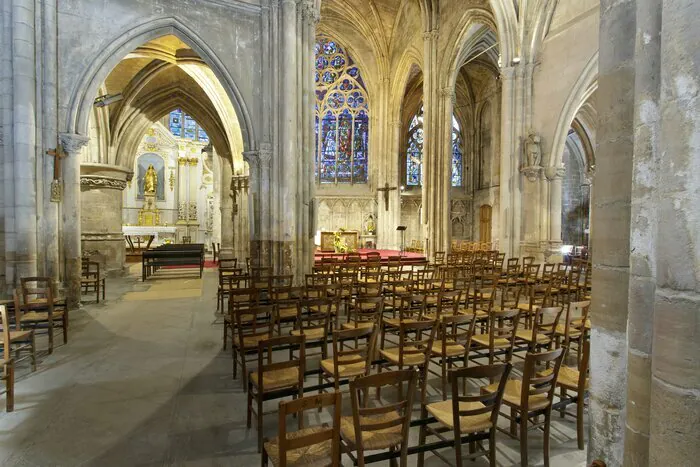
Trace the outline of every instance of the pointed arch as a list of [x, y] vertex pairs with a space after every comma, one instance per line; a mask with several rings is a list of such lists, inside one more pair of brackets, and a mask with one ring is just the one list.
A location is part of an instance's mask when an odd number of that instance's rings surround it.
[[191, 47], [211, 69], [225, 90], [233, 106], [240, 123], [245, 151], [251, 151], [257, 148], [255, 131], [248, 107], [232, 76], [210, 47], [191, 29], [175, 17], [162, 17], [147, 20], [142, 23], [120, 32], [104, 49], [89, 65], [76, 83], [68, 103], [68, 111], [63, 126], [64, 132], [84, 135], [88, 134], [88, 123], [94, 100], [100, 85], [119, 62], [136, 48], [156, 38], [167, 35], [174, 35]]

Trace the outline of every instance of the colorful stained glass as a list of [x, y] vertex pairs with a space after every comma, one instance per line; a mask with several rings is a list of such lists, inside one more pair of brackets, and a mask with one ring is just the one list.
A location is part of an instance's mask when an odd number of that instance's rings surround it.
[[314, 49], [316, 54], [316, 174], [319, 183], [367, 183], [368, 145], [369, 120], [367, 99], [365, 87], [361, 83], [361, 74], [349, 55], [335, 41], [320, 36]]
[[209, 138], [206, 132], [201, 128], [199, 128], [198, 131], [198, 141], [203, 142], [209, 142]]
[[459, 122], [453, 114], [452, 125], [453, 123], [452, 140], [451, 183], [451, 186], [456, 187], [462, 186], [463, 181], [462, 177], [463, 169], [462, 147], [460, 132], [461, 134]]
[[182, 112], [179, 108], [170, 113], [170, 117], [169, 124], [170, 130], [173, 135], [179, 137], [182, 133]]

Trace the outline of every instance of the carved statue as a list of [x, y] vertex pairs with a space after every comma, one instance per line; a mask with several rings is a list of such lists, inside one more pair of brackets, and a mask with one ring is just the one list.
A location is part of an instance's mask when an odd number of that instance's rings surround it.
[[541, 146], [540, 148], [541, 141], [540, 136], [533, 131], [531, 131], [526, 142], [525, 147], [527, 162], [527, 167], [536, 167], [540, 166], [541, 162]]
[[157, 174], [152, 164], [150, 164], [145, 174], [144, 179], [144, 194], [154, 194], [156, 193], [158, 181]]
[[367, 234], [372, 235], [376, 234], [376, 227], [373, 216], [371, 214], [367, 220], [366, 229]]

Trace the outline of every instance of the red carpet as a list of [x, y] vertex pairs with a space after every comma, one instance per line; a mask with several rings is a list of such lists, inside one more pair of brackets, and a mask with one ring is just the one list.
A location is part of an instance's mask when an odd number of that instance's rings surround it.
[[[399, 250], [383, 250], [363, 249], [359, 249], [358, 252], [363, 260], [365, 259], [368, 252], [378, 252], [381, 256], [381, 260], [384, 262], [388, 260], [389, 256], [399, 256]], [[420, 261], [425, 259], [425, 257], [422, 253], [406, 252], [401, 255], [404, 260], [413, 261]], [[315, 254], [315, 261], [320, 261], [324, 257], [330, 257], [343, 258], [344, 254], [339, 254], [332, 252], [323, 252], [317, 251]]]

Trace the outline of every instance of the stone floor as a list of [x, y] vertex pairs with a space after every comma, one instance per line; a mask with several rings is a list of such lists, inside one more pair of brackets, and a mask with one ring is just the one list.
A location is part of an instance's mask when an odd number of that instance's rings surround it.
[[[41, 353], [37, 372], [31, 373], [27, 365], [19, 368], [16, 389], [16, 410], [12, 413], [0, 413], [0, 466], [149, 466], [154, 465], [199, 466], [259, 466], [255, 431], [245, 429], [246, 398], [239, 381], [231, 380], [231, 353], [221, 351], [221, 317], [215, 314], [216, 274], [209, 269], [201, 282], [197, 278], [178, 276], [141, 282], [136, 273], [125, 278], [108, 280], [107, 302], [86, 305], [71, 315], [70, 343], [58, 347], [51, 356], [46, 354], [46, 339], [42, 335], [37, 342]], [[585, 452], [576, 450], [575, 429], [572, 419], [555, 417], [552, 432], [552, 466], [585, 466]], [[518, 443], [498, 434], [498, 465], [519, 465]], [[529, 446], [532, 465], [542, 465], [542, 435], [531, 431]], [[275, 435], [277, 417], [269, 414], [265, 421], [265, 434]], [[426, 466], [444, 465], [436, 456], [427, 455]], [[471, 465], [488, 465], [481, 461]], [[312, 422], [319, 415], [311, 414]]]

